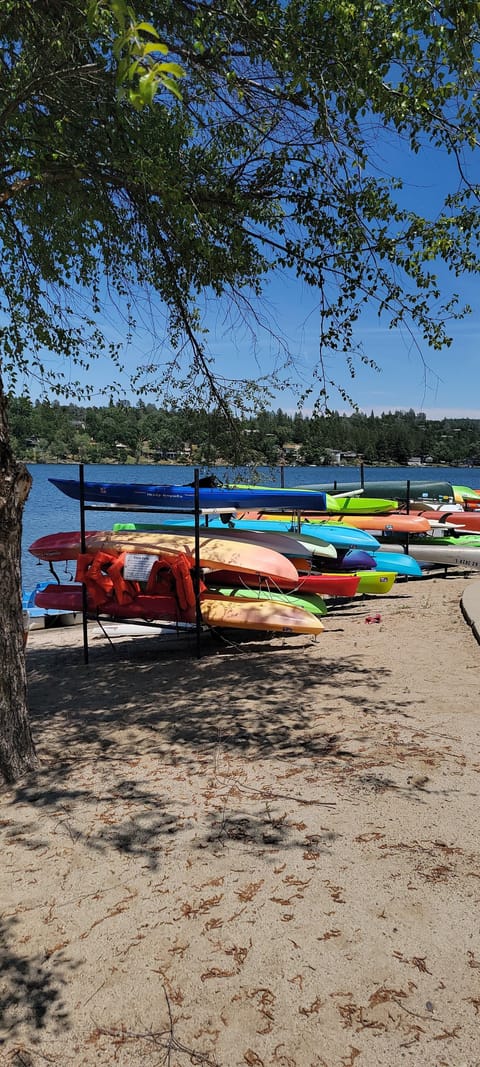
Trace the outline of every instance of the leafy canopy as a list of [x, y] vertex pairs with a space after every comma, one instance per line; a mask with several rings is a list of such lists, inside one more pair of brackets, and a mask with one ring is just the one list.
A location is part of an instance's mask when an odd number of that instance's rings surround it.
[[[167, 308], [168, 330], [152, 360], [137, 369], [136, 387], [152, 387], [157, 373], [165, 390], [172, 386], [201, 402], [203, 388], [217, 405], [247, 403], [259, 383], [227, 382], [210, 357], [200, 312], [205, 297], [226, 298], [239, 320], [259, 321], [255, 301], [272, 272], [290, 271], [319, 293], [318, 393], [325, 405], [330, 386], [325, 369], [325, 355], [344, 354], [354, 374], [355, 327], [365, 307], [373, 304], [392, 326], [404, 325], [433, 349], [449, 343], [448, 319], [465, 313], [454, 294], [443, 298], [436, 271], [439, 261], [456, 276], [478, 271], [479, 193], [468, 177], [477, 146], [480, 100], [478, 93], [479, 4], [396, 0], [226, 0], [222, 5], [191, 0], [144, 0], [140, 17], [122, 0], [99, 2], [4, 0], [1, 8], [0, 129], [2, 141], [0, 175], [0, 350], [4, 376], [11, 387], [32, 373], [61, 393], [76, 393], [70, 364], [86, 367], [102, 353], [120, 368], [121, 352], [111, 341], [102, 316], [111, 301], [126, 309], [125, 337], [134, 329], [140, 291]], [[381, 138], [399, 138], [407, 151], [420, 155], [428, 145], [455, 161], [455, 183], [440, 210], [427, 219], [407, 205], [401, 181], [382, 172], [376, 160]]]

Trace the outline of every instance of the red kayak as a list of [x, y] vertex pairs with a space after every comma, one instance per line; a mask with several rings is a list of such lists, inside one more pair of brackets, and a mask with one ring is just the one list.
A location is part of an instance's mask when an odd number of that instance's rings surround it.
[[436, 511], [427, 513], [431, 523], [433, 521], [438, 529], [441, 525], [445, 526], [445, 532], [449, 532], [453, 528], [466, 533], [473, 533], [480, 532], [480, 508], [472, 511], [462, 510], [450, 511]]
[[[109, 598], [99, 605], [91, 595], [87, 594], [87, 608], [90, 614], [101, 613], [116, 618], [136, 618], [149, 620], [160, 619], [172, 622], [186, 621], [191, 622], [195, 621], [195, 610], [189, 607], [185, 610], [181, 610], [175, 595], [155, 595], [139, 593], [131, 602], [121, 604], [117, 600]], [[37, 607], [77, 612], [82, 612], [82, 585], [65, 585], [53, 583], [35, 593], [35, 603]]]
[[[278, 578], [274, 580], [262, 579], [260, 587], [264, 589], [268, 588], [272, 591], [327, 595], [334, 597], [355, 597], [360, 580], [359, 576], [345, 573], [319, 573], [299, 576], [297, 580]], [[215, 570], [204, 575], [204, 581], [210, 588], [224, 585], [256, 589], [260, 588], [258, 576], [251, 574]]]
[[[480, 510], [471, 511], [453, 512], [448, 514], [445, 520], [446, 527], [454, 526], [459, 529], [474, 533], [480, 532]], [[443, 514], [442, 519], [443, 522]]]

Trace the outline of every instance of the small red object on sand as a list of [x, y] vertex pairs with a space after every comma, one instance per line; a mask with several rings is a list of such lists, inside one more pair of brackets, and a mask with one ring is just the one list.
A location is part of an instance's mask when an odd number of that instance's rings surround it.
[[365, 619], [365, 623], [369, 624], [374, 623], [381, 623], [382, 619], [382, 618], [381, 614], [374, 614], [376, 615], [367, 616]]

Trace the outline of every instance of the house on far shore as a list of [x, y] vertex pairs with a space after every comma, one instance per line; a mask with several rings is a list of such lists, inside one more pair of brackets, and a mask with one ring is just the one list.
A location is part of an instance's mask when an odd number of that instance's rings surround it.
[[354, 451], [346, 451], [334, 449], [325, 449], [326, 457], [328, 458], [330, 465], [348, 465], [355, 466], [361, 461], [362, 455]]
[[301, 453], [303, 447], [301, 443], [287, 442], [283, 446], [280, 450], [279, 459], [280, 463], [283, 457], [284, 462], [294, 465], [298, 462], [300, 453]]

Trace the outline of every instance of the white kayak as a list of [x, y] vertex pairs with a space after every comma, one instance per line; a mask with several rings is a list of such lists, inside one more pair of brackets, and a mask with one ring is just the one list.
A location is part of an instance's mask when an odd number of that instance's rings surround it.
[[[408, 554], [420, 563], [429, 563], [444, 566], [460, 567], [467, 569], [480, 570], [480, 548], [462, 546], [460, 538], [458, 545], [442, 545], [441, 538], [435, 538], [434, 543], [422, 544], [409, 544], [408, 549]], [[401, 552], [406, 552], [406, 547], [398, 544], [393, 545], [382, 545], [378, 552], [393, 550]]]

